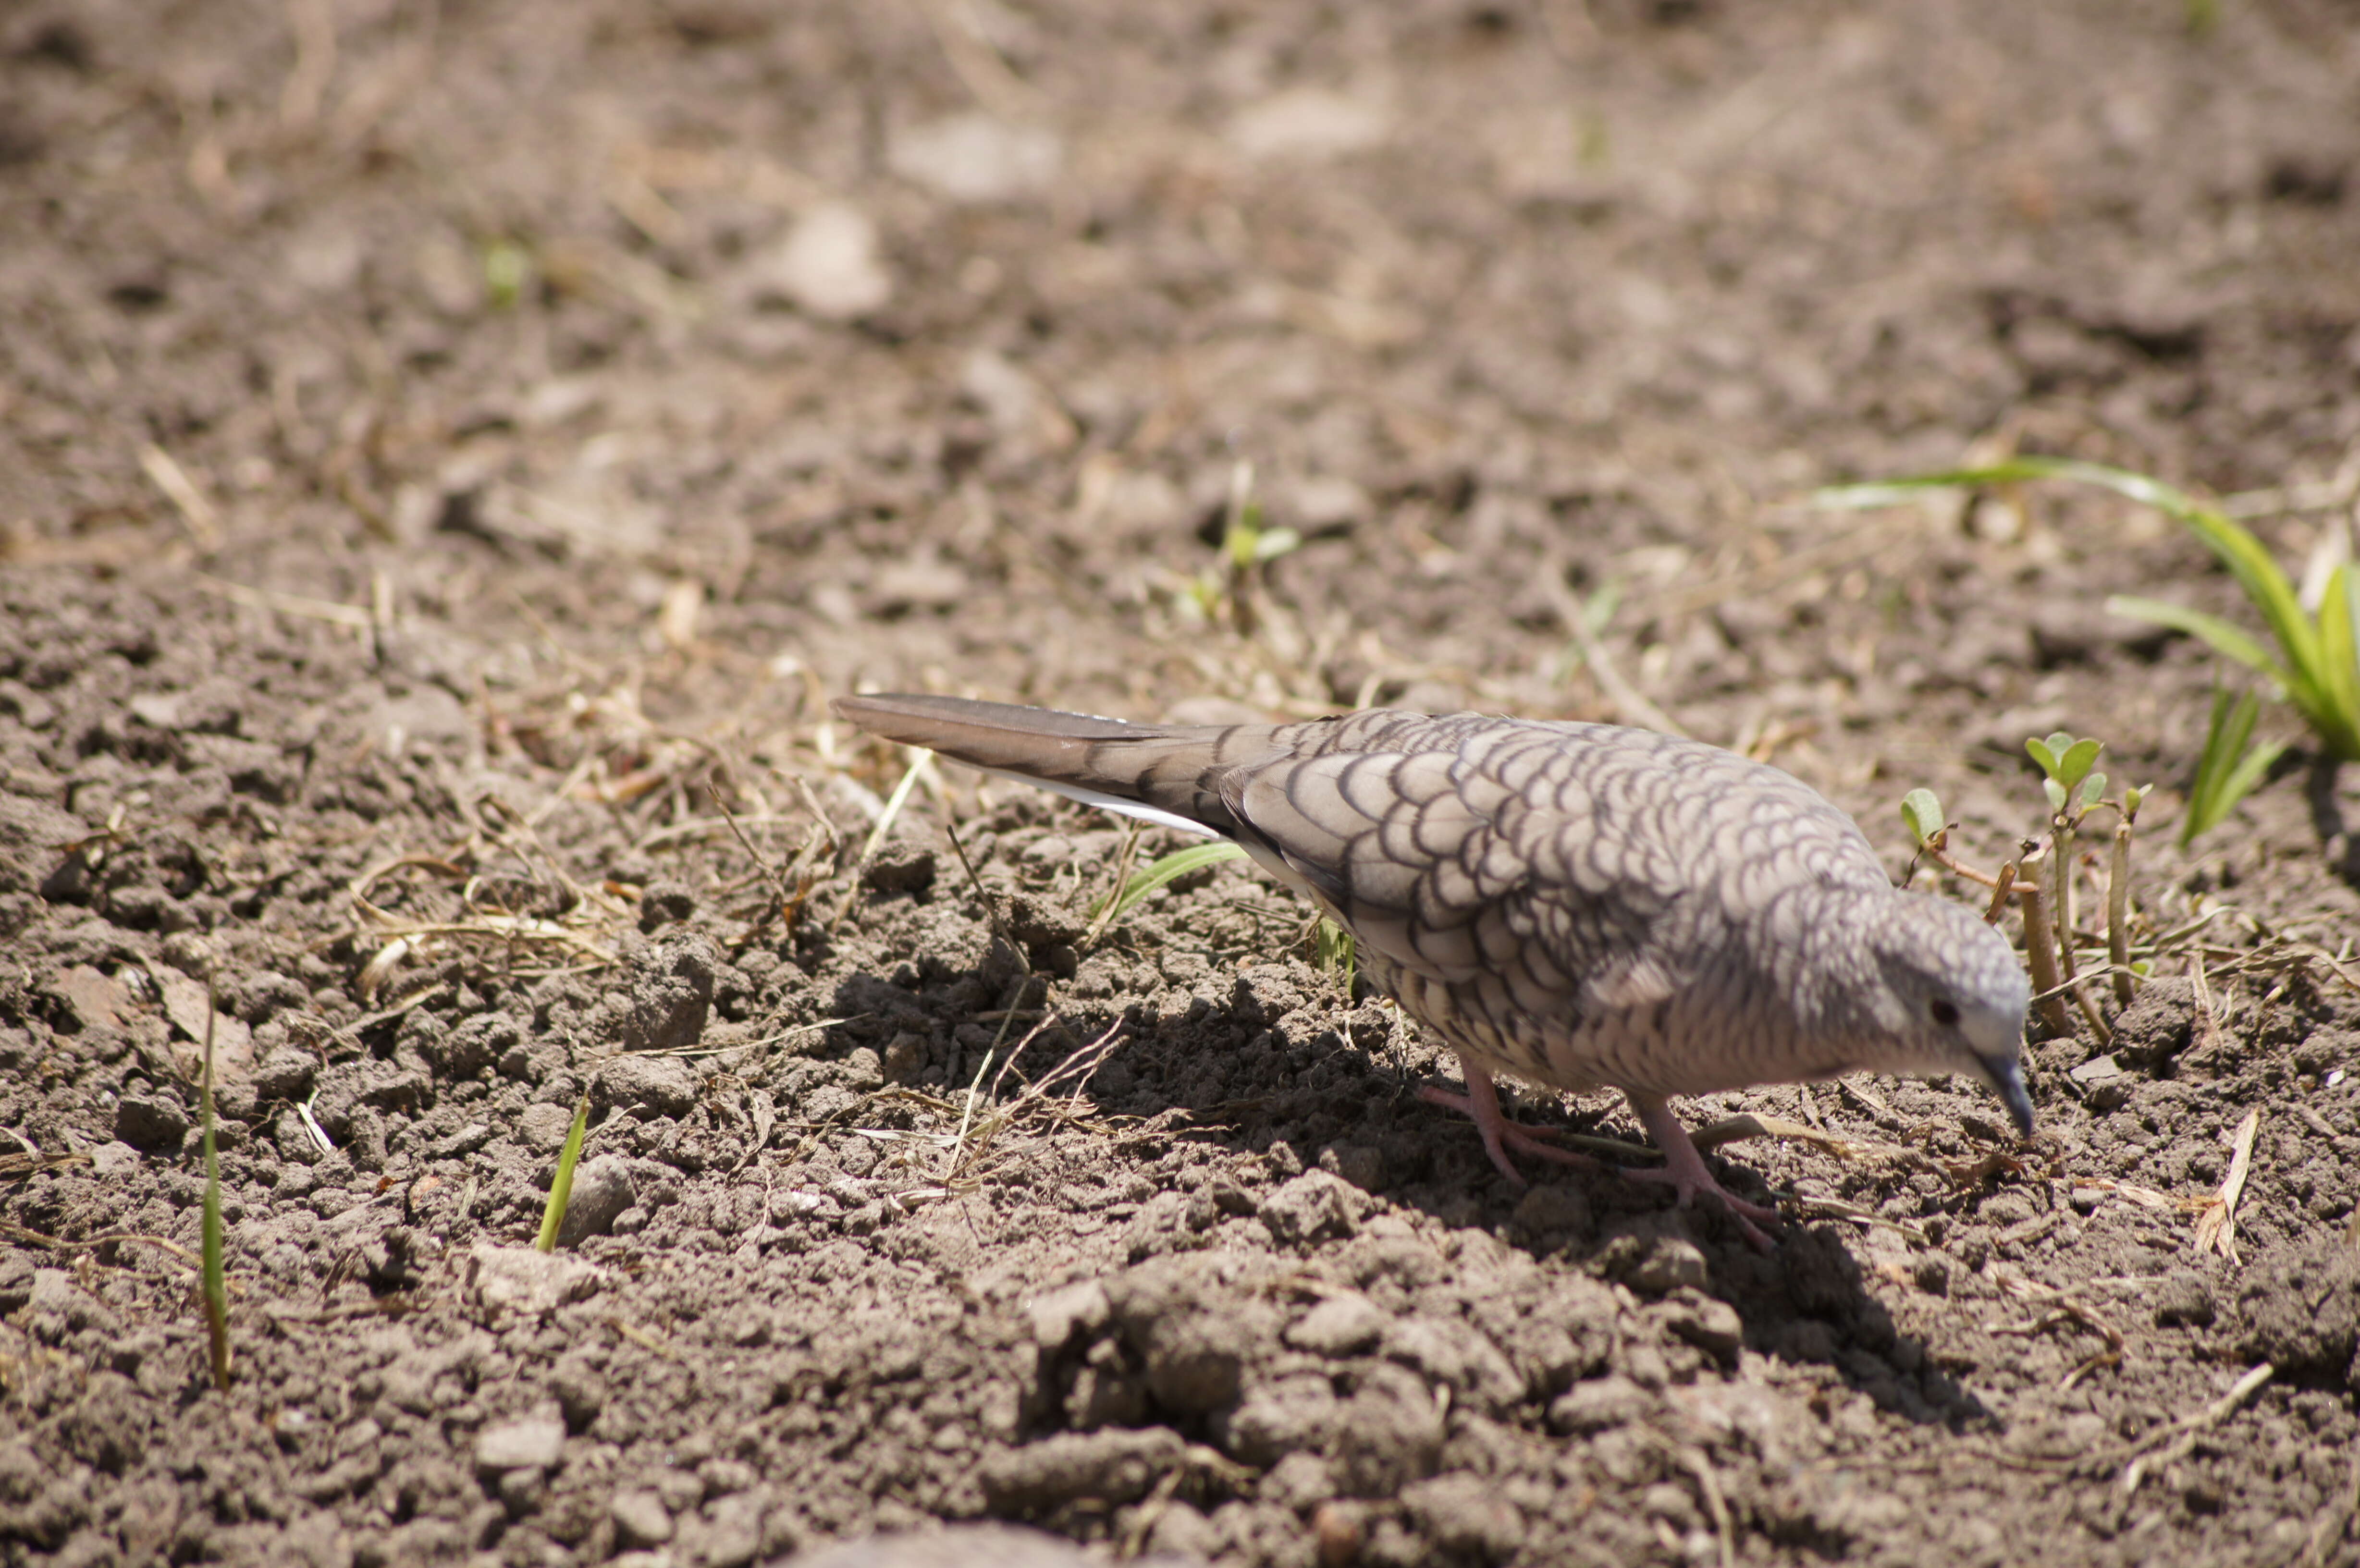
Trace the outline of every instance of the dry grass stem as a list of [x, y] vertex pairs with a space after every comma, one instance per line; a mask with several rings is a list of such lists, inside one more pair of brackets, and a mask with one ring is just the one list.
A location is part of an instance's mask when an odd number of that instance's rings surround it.
[[912, 758], [898, 783], [882, 806], [849, 872], [848, 887], [831, 924], [831, 932], [837, 931], [858, 899], [861, 874], [882, 845], [922, 776], [933, 761], [934, 754], [923, 748], [905, 748]]
[[366, 632], [375, 628], [372, 615], [366, 608], [284, 593], [258, 589], [198, 572], [191, 581], [201, 590], [252, 608], [330, 623]]
[[1685, 735], [1687, 731], [1624, 679], [1605, 642], [1591, 624], [1588, 607], [1582, 604], [1567, 583], [1562, 567], [1554, 562], [1545, 564], [1540, 578], [1561, 624], [1575, 641], [1599, 689], [1623, 723], [1673, 735]]
[[2260, 1106], [2250, 1110], [2233, 1137], [2231, 1166], [2217, 1194], [2206, 1202], [2198, 1220], [2196, 1244], [2199, 1252], [2215, 1251], [2233, 1264], [2242, 1264], [2235, 1242], [2235, 1210], [2251, 1171], [2253, 1148], [2261, 1118]]
[[1098, 912], [1084, 937], [1081, 951], [1087, 953], [1096, 947], [1116, 917], [1122, 904], [1121, 896], [1128, 881], [1144, 825], [1135, 819], [1129, 822], [1122, 850], [1118, 860], [1110, 888], [1099, 905]]
[[222, 537], [217, 514], [210, 502], [185, 471], [167, 452], [151, 442], [141, 445], [137, 457], [143, 472], [173, 504], [200, 550], [210, 552], [219, 548]]
[[2224, 1421], [2271, 1379], [2275, 1369], [2266, 1361], [2248, 1369], [2228, 1391], [2203, 1410], [2148, 1433], [2135, 1444], [2116, 1483], [2121, 1496], [2125, 1501], [2155, 1469], [2176, 1463], [2192, 1454], [2202, 1434]]

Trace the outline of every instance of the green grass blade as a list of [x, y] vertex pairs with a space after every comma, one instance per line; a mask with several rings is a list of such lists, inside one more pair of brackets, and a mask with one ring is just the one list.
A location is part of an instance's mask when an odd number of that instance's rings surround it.
[[2191, 496], [2151, 476], [2071, 459], [2024, 456], [1994, 464], [1822, 489], [1812, 494], [1813, 504], [1836, 509], [1858, 509], [1892, 505], [1927, 490], [1954, 488], [1984, 488], [2060, 478], [2095, 485], [2173, 515], [2201, 509]]
[[[2265, 620], [2284, 658], [2276, 670], [2191, 624], [2184, 626], [2241, 661], [2270, 672], [2332, 750], [2341, 757], [2360, 758], [2360, 713], [2337, 705], [2321, 629], [2303, 610], [2292, 583], [2253, 532], [2177, 488], [2147, 475], [2073, 460], [2026, 457], [1982, 468], [1959, 470], [1868, 485], [1841, 486], [1820, 492], [1813, 499], [1821, 506], [1854, 507], [1891, 504], [1913, 492], [1932, 488], [1984, 487], [2044, 479], [2061, 479], [2094, 485], [2164, 512], [2190, 528], [2229, 570]], [[2245, 650], [2256, 648], [2251, 638], [2242, 638]]]
[[1111, 909], [1102, 903], [1093, 919], [1104, 921], [1120, 917], [1142, 898], [1175, 879], [1203, 867], [1244, 856], [1244, 850], [1233, 843], [1220, 841], [1191, 846], [1156, 860], [1133, 876], [1113, 898]]
[[2260, 707], [2259, 697], [2247, 691], [2233, 701], [2225, 690], [2216, 690], [2205, 742], [2189, 793], [2187, 811], [2178, 840], [2183, 848], [2223, 821], [2284, 750], [2284, 743], [2273, 742], [2247, 750]]
[[2223, 816], [2248, 793], [2275, 762], [2285, 748], [2285, 742], [2270, 741], [2253, 747], [2237, 762], [2222, 787], [2223, 804], [2219, 814]]
[[[2243, 753], [2248, 743], [2259, 713], [2259, 701], [2252, 692], [2245, 692], [2236, 699], [2230, 712], [2225, 730], [2224, 750], [2229, 757], [2234, 757]], [[2219, 702], [2226, 696], [2223, 693], [2216, 698], [2216, 713]]]
[[2310, 716], [2333, 752], [2346, 759], [2360, 758], [2360, 659], [2355, 658], [2355, 622], [2360, 622], [2360, 583], [2355, 583], [2347, 563], [2335, 567], [2326, 584], [2319, 616], [2322, 688], [2326, 713]]
[[2223, 618], [2168, 602], [2130, 595], [2109, 596], [2105, 607], [2110, 614], [2162, 626], [2199, 637], [2217, 651], [2264, 674], [2283, 688], [2292, 689], [2296, 678], [2264, 645], [2239, 627]]
[[2185, 811], [2178, 838], [2183, 849], [2207, 826], [2210, 803], [2217, 792], [2218, 780], [2223, 772], [2222, 740], [2227, 707], [2231, 700], [2226, 691], [2215, 686], [2206, 735], [2188, 791]]
[[2060, 463], [2054, 475], [2094, 484], [2161, 510], [2189, 527], [2225, 564], [2267, 622], [2294, 678], [2287, 687], [2300, 707], [2305, 687], [2318, 689], [2322, 674], [2316, 630], [2302, 609], [2294, 587], [2254, 533], [2182, 492], [2152, 477], [2095, 464]]
[[2216, 807], [2222, 787], [2244, 745], [2259, 707], [2249, 693], [2236, 700], [2224, 689], [2215, 687], [2207, 731], [2189, 793], [2187, 812], [2179, 839], [2183, 848], [2220, 819]]
[[2223, 515], [2202, 507], [2177, 514], [2224, 561], [2268, 625], [2296, 678], [2289, 690], [2300, 701], [2305, 688], [2319, 689], [2322, 675], [2317, 632], [2300, 606], [2295, 589], [2256, 537]]
[[[2344, 668], [2350, 670], [2355, 690], [2360, 690], [2360, 574], [2355, 574], [2347, 568], [2342, 573], [2344, 580], [2344, 621], [2348, 628], [2343, 651]], [[2347, 710], [2344, 715], [2350, 732], [2344, 736], [2350, 749], [2339, 749], [2335, 754], [2345, 760], [2360, 760], [2360, 711]]]
[[1343, 994], [1349, 1000], [1355, 983], [1357, 948], [1354, 935], [1333, 920], [1322, 916], [1315, 932], [1315, 953], [1319, 969], [1338, 975]]
[[1812, 494], [1811, 504], [1829, 509], [1863, 509], [1896, 505], [1928, 490], [1992, 487], [2052, 479], [2076, 480], [2099, 485], [2168, 512], [2195, 506], [2193, 500], [2170, 486], [2144, 475], [2071, 460], [2039, 457], [2020, 457], [1999, 463], [1860, 484], [1826, 487]]
[[589, 1099], [586, 1090], [582, 1094], [557, 1165], [536, 1245], [538, 1251], [553, 1252], [570, 1201], [571, 1186], [585, 1135]]

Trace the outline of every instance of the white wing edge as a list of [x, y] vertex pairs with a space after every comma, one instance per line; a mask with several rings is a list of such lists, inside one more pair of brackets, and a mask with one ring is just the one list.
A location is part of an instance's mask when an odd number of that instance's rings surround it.
[[1083, 804], [1203, 837], [1218, 838], [1225, 836], [1203, 823], [1144, 803], [1060, 781], [1054, 781], [1004, 769], [986, 768], [978, 769], [987, 775], [1039, 788]]

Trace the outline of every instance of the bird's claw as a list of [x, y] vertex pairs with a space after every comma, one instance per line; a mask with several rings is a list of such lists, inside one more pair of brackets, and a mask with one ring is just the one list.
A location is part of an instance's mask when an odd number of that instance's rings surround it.
[[1509, 1149], [1579, 1169], [1600, 1169], [1599, 1162], [1588, 1156], [1564, 1149], [1544, 1140], [1553, 1135], [1553, 1129], [1531, 1127], [1508, 1120], [1499, 1108], [1496, 1093], [1489, 1080], [1469, 1074], [1470, 1094], [1460, 1095], [1432, 1085], [1420, 1087], [1419, 1097], [1426, 1102], [1470, 1116], [1494, 1164], [1513, 1187], [1521, 1191], [1528, 1184], [1509, 1157]]
[[1784, 1219], [1776, 1209], [1749, 1202], [1728, 1192], [1690, 1150], [1697, 1162], [1694, 1171], [1676, 1171], [1670, 1165], [1661, 1168], [1622, 1168], [1622, 1175], [1633, 1181], [1674, 1187], [1678, 1208], [1690, 1207], [1699, 1193], [1720, 1203], [1738, 1225], [1750, 1244], [1765, 1253], [1775, 1249], [1775, 1242], [1763, 1227], [1778, 1227]]

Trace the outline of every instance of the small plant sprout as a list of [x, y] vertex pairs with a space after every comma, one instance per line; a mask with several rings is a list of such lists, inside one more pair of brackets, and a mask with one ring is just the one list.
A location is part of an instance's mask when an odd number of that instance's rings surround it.
[[[1226, 862], [1247, 858], [1245, 850], [1232, 842], [1221, 841], [1192, 845], [1154, 860], [1125, 881], [1120, 889], [1103, 901], [1093, 913], [1092, 940], [1139, 901], [1164, 886], [1196, 871]], [[1321, 914], [1313, 931], [1314, 959], [1320, 971], [1338, 975], [1348, 998], [1355, 979], [1356, 947], [1352, 935], [1332, 920]]]
[[1240, 636], [1252, 637], [1258, 620], [1257, 600], [1267, 564], [1298, 549], [1304, 541], [1298, 530], [1284, 527], [1265, 527], [1262, 506], [1253, 495], [1254, 470], [1251, 462], [1240, 459], [1232, 465], [1218, 572], [1201, 573], [1187, 593], [1196, 611], [1209, 621], [1226, 617]]
[[586, 1133], [586, 1125], [590, 1102], [586, 1089], [581, 1095], [555, 1170], [535, 1246], [539, 1251], [552, 1252], [556, 1247], [569, 1204], [572, 1182]]
[[1245, 857], [1245, 851], [1234, 843], [1219, 841], [1192, 845], [1155, 860], [1131, 877], [1094, 912], [1092, 931], [1100, 932], [1145, 897], [1173, 881], [1205, 867]]
[[2107, 777], [2094, 768], [2103, 748], [2100, 741], [2060, 733], [2027, 740], [2027, 752], [2040, 767], [2051, 816], [2046, 840], [2025, 840], [2016, 857], [1991, 875], [1960, 862], [1949, 851], [1950, 822], [1932, 790], [1914, 789], [1901, 801], [1902, 816], [1921, 858], [1993, 890], [1986, 920], [1994, 920], [2012, 899], [2020, 910], [2025, 927], [2025, 954], [2043, 1024], [2054, 1034], [2070, 1029], [2063, 1000], [2070, 996], [2103, 1042], [2112, 1032], [2081, 985], [2076, 959], [2078, 928], [2073, 872], [2075, 838], [2090, 812], [2103, 809], [2114, 812], [2115, 823], [2108, 855], [2104, 940], [2115, 998], [2124, 1007], [2131, 1002], [2136, 971], [2131, 962], [2131, 851], [2136, 813], [2147, 789], [2125, 788], [2120, 800], [2103, 796]]
[[1313, 935], [1316, 964], [1321, 972], [1337, 975], [1345, 999], [1349, 1005], [1355, 982], [1357, 949], [1355, 936], [1332, 919], [1323, 915], [1317, 920]]
[[1920, 853], [1938, 848], [1948, 828], [1939, 798], [1932, 790], [1921, 788], [1909, 791], [1903, 799], [1901, 808], [1905, 823]]
[[1301, 533], [1290, 527], [1265, 528], [1262, 505], [1252, 497], [1253, 470], [1251, 463], [1241, 459], [1233, 465], [1223, 552], [1232, 573], [1243, 573], [1293, 551], [1302, 544]]
[[486, 293], [492, 308], [500, 310], [513, 310], [520, 301], [532, 275], [532, 259], [528, 250], [513, 240], [503, 238], [486, 243], [482, 253], [482, 267]]
[[2101, 742], [2058, 732], [2044, 739], [2033, 738], [2026, 742], [2027, 752], [2044, 771], [2043, 786], [2051, 808], [2051, 847], [2044, 861], [2049, 876], [2048, 897], [2060, 934], [2060, 957], [2064, 978], [2069, 984], [2078, 979], [2071, 934], [2076, 925], [2075, 881], [2072, 876], [2074, 837], [2081, 816], [2103, 792], [2106, 775], [2092, 771], [2103, 747]]
[[2286, 749], [2283, 742], [2272, 741], [2249, 746], [2259, 707], [2259, 697], [2249, 691], [2233, 700], [2225, 689], [2215, 689], [2205, 742], [2189, 794], [2179, 839], [2183, 848], [2221, 822]]
[[2103, 749], [2103, 743], [2092, 738], [2077, 739], [2060, 731], [2044, 739], [2033, 738], [2026, 742], [2027, 750], [2045, 774], [2044, 786], [2054, 811], [2066, 812], [2069, 796], [2080, 786], [2079, 810], [2085, 810], [2102, 796], [2107, 776], [2092, 770]]

